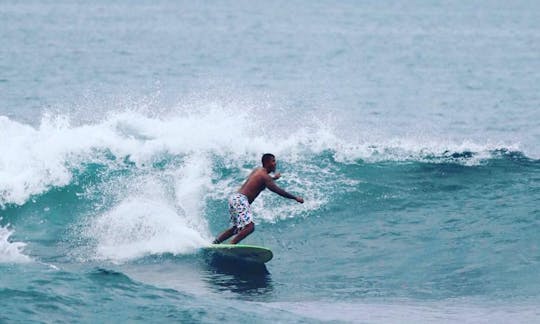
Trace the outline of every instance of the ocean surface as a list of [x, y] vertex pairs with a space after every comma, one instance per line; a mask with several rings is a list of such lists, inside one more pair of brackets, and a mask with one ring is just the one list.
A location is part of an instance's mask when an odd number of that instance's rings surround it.
[[[252, 323], [540, 323], [540, 1], [175, 1], [159, 0], [31, 1], [0, 0], [0, 323], [226, 323], [241, 322]], [[306, 199], [303, 205], [266, 191], [253, 203], [256, 229], [243, 243], [269, 247], [275, 256], [264, 268], [214, 263], [200, 251], [228, 226], [227, 196], [238, 188], [265, 152], [275, 153], [282, 176], [277, 185]]]

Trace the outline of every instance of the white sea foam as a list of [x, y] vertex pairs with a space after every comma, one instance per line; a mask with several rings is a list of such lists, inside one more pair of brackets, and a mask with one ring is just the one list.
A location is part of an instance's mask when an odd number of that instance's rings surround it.
[[191, 156], [182, 167], [165, 170], [161, 172], [136, 174], [127, 178], [118, 179], [104, 186], [101, 195], [114, 196], [113, 206], [88, 216], [83, 226], [82, 235], [94, 243], [89, 254], [85, 258], [109, 260], [115, 262], [121, 262], [145, 256], [166, 253], [181, 254], [190, 253], [212, 240], [204, 214], [204, 197], [210, 176], [211, 169], [204, 166], [204, 158]]
[[142, 198], [134, 198], [123, 202], [105, 214], [90, 219], [85, 234], [90, 238], [94, 240], [96, 245], [94, 258], [109, 260], [115, 262], [121, 262], [153, 254], [171, 253], [178, 254], [188, 253], [206, 244], [207, 240], [198, 232], [189, 225], [185, 215], [181, 215], [175, 210], [169, 207], [166, 203]]
[[26, 244], [22, 242], [11, 242], [9, 238], [14, 232], [6, 226], [7, 227], [0, 227], [0, 263], [21, 263], [30, 262], [31, 258], [27, 256], [23, 253], [24, 246], [26, 246]]
[[[140, 168], [146, 167], [164, 154], [182, 157], [187, 157], [186, 164], [177, 185], [183, 187], [190, 177], [197, 177], [199, 182], [209, 184], [209, 173], [201, 169], [212, 169], [211, 155], [224, 160], [224, 165], [231, 164], [238, 168], [258, 160], [262, 152], [274, 152], [280, 161], [301, 165], [315, 155], [330, 151], [337, 161], [347, 163], [389, 161], [409, 161], [450, 162], [474, 165], [492, 157], [495, 150], [520, 151], [519, 143], [492, 142], [488, 138], [483, 142], [470, 140], [429, 137], [420, 134], [401, 137], [367, 136], [363, 138], [352, 129], [348, 138], [337, 137], [339, 125], [327, 125], [326, 121], [305, 119], [301, 126], [292, 122], [280, 124], [275, 122], [267, 123], [262, 114], [249, 107], [241, 107], [223, 103], [207, 102], [197, 109], [182, 107], [175, 111], [158, 116], [144, 112], [125, 110], [112, 112], [93, 122], [74, 122], [66, 115], [45, 115], [38, 126], [34, 127], [0, 116], [0, 145], [3, 149], [0, 159], [0, 207], [9, 204], [24, 204], [31, 196], [40, 194], [56, 186], [64, 186], [72, 182], [73, 170], [79, 168], [83, 163], [96, 162], [113, 166], [127, 159]], [[106, 157], [110, 153], [114, 158]]]

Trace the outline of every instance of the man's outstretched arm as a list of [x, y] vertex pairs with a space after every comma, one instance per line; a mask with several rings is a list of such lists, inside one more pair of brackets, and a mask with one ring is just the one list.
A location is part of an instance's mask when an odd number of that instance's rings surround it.
[[266, 183], [267, 188], [271, 191], [281, 196], [289, 199], [293, 199], [300, 203], [304, 202], [303, 198], [295, 196], [282, 189], [275, 184], [273, 180], [269, 177], [268, 179], [269, 179]]

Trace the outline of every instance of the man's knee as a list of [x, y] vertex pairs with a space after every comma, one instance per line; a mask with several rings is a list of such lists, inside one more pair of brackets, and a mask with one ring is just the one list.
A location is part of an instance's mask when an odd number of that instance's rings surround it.
[[240, 233], [245, 236], [249, 235], [250, 234], [254, 231], [255, 227], [255, 224], [253, 222], [249, 222], [251, 223], [245, 225], [239, 233], [240, 235]]

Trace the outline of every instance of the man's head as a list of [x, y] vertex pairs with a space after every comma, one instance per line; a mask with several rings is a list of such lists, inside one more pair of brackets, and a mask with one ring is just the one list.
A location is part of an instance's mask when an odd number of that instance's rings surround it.
[[273, 154], [269, 153], [265, 153], [264, 155], [263, 153], [262, 159], [261, 159], [263, 167], [269, 172], [274, 172], [276, 167], [276, 164], [275, 157]]

